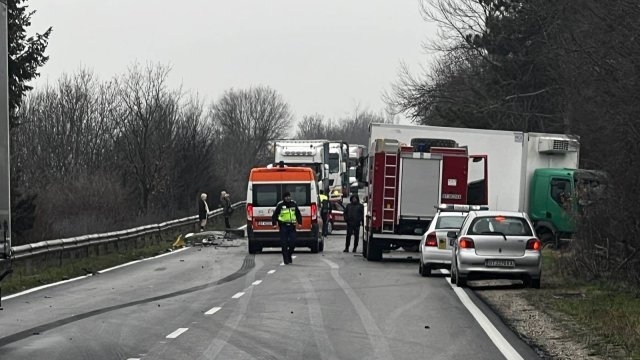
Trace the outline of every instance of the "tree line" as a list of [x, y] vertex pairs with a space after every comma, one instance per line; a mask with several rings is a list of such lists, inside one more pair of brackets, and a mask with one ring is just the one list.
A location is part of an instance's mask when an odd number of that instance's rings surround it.
[[569, 133], [581, 136], [581, 168], [605, 171], [608, 175], [607, 196], [591, 206], [578, 217], [579, 228], [566, 259], [566, 270], [582, 278], [623, 280], [640, 286], [640, 211], [637, 205], [640, 190], [636, 177], [640, 172], [640, 141], [639, 104], [640, 34], [640, 8], [635, 0], [597, 1], [592, 0], [421, 0], [421, 9], [424, 19], [439, 24], [439, 37], [425, 48], [437, 55], [436, 60], [423, 74], [413, 74], [404, 68], [387, 99], [398, 111], [406, 113], [418, 124], [526, 131]]

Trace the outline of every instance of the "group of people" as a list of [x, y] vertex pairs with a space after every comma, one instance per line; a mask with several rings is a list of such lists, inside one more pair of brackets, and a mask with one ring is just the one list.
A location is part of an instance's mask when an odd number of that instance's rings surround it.
[[[230, 230], [231, 226], [229, 220], [229, 219], [234, 210], [231, 205], [230, 194], [225, 191], [222, 191], [220, 197], [220, 206], [223, 210], [223, 214], [225, 221], [225, 228]], [[208, 197], [206, 193], [202, 193], [200, 197], [199, 206], [199, 211], [200, 231], [204, 231], [207, 223], [208, 215], [210, 211], [207, 201], [207, 197]]]
[[[302, 216], [299, 208], [297, 204], [291, 197], [291, 192], [284, 192], [281, 201], [277, 204], [275, 210], [272, 215], [272, 222], [273, 228], [279, 228], [282, 253], [284, 264], [292, 264], [292, 257], [295, 247], [296, 230], [300, 228], [302, 224]], [[364, 208], [357, 195], [352, 195], [344, 211], [344, 218], [347, 225], [347, 232], [344, 253], [349, 251], [351, 235], [354, 237], [354, 245], [352, 251], [356, 252], [359, 240], [360, 228], [364, 220]], [[321, 216], [323, 222], [322, 235], [327, 237], [328, 233], [329, 213], [331, 210], [328, 198], [322, 189], [320, 190]], [[220, 205], [223, 209], [223, 215], [225, 219], [225, 228], [230, 229], [229, 218], [233, 211], [230, 199], [230, 194], [222, 190], [220, 198]], [[200, 231], [204, 231], [207, 221], [209, 210], [206, 193], [202, 193], [199, 205], [199, 209]]]
[[[295, 248], [296, 229], [300, 228], [302, 224], [302, 215], [296, 202], [292, 200], [290, 192], [284, 192], [282, 201], [277, 204], [272, 217], [273, 228], [279, 227], [283, 259], [284, 264], [292, 264], [292, 255]], [[358, 195], [352, 195], [344, 211], [344, 217], [347, 224], [347, 232], [344, 253], [349, 251], [351, 235], [354, 237], [354, 244], [352, 252], [356, 252], [359, 240], [360, 228], [364, 221], [364, 207], [360, 202]], [[328, 198], [322, 189], [320, 191], [320, 212], [323, 223], [322, 232], [323, 237], [328, 235], [328, 229], [330, 206]]]

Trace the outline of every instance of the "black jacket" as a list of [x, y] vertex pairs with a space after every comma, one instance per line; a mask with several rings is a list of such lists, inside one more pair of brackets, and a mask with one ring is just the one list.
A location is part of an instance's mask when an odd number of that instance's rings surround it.
[[283, 207], [284, 205], [288, 208], [294, 207], [295, 208], [295, 212], [296, 218], [298, 224], [302, 224], [302, 216], [298, 206], [296, 202], [292, 200], [288, 202], [286, 202], [283, 200], [278, 203], [274, 212], [272, 216], [272, 224], [274, 225], [278, 224], [282, 226], [278, 220], [278, 218]]
[[226, 197], [224, 197], [221, 202], [221, 205], [223, 209], [223, 214], [225, 217], [229, 217], [233, 211], [231, 205], [230, 199]]
[[359, 202], [355, 204], [350, 203], [345, 207], [344, 214], [344, 219], [348, 226], [353, 227], [359, 227], [363, 223], [364, 219], [364, 206]]
[[202, 220], [207, 219], [207, 213], [206, 208], [205, 201], [201, 199], [199, 202], [199, 220]]

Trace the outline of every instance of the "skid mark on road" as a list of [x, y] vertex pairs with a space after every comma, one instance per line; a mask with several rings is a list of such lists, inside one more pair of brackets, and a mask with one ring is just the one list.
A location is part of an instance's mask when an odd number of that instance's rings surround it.
[[362, 301], [350, 286], [339, 274], [339, 265], [327, 259], [321, 259], [330, 266], [332, 277], [345, 293], [353, 305], [357, 313], [361, 320], [367, 334], [369, 338], [375, 358], [382, 360], [395, 358], [391, 354], [385, 337], [376, 324], [375, 320]]
[[24, 339], [35, 334], [41, 334], [45, 332], [71, 323], [98, 315], [125, 308], [170, 298], [202, 290], [233, 281], [247, 274], [255, 265], [254, 255], [247, 255], [244, 260], [242, 267], [235, 272], [217, 281], [166, 294], [103, 308], [94, 310], [80, 314], [75, 315], [29, 329], [1, 338], [0, 339], [0, 348], [7, 345]]

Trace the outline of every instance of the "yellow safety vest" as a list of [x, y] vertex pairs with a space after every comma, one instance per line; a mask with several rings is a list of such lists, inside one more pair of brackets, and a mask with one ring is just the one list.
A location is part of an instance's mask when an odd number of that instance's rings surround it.
[[320, 193], [319, 198], [321, 202], [325, 200], [328, 200], [328, 198], [325, 194], [321, 194]]
[[291, 207], [287, 208], [284, 204], [281, 209], [280, 213], [278, 217], [278, 220], [283, 223], [288, 223], [292, 224], [297, 222], [296, 214], [295, 211], [295, 207]]

